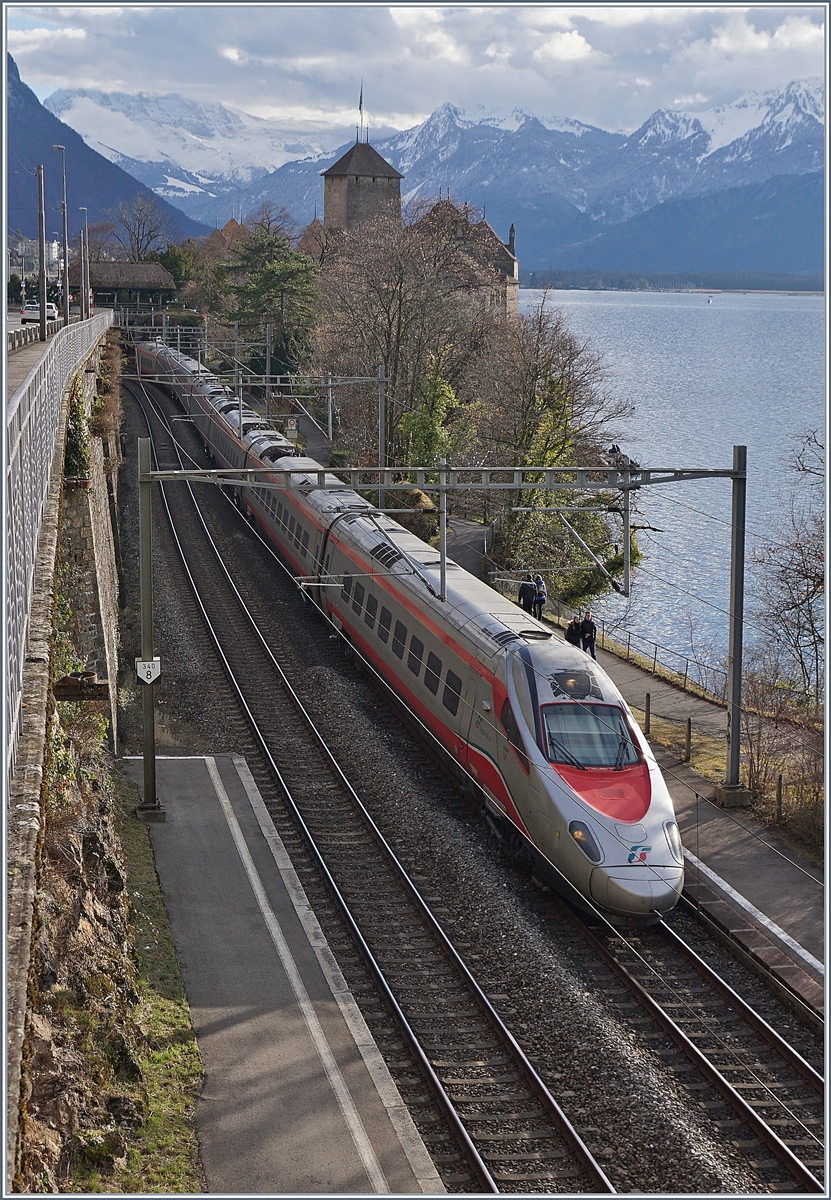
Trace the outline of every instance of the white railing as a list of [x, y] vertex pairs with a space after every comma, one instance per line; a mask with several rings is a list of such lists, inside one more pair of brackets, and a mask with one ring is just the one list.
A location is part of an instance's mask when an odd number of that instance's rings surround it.
[[92, 347], [112, 323], [111, 311], [61, 329], [47, 345], [44, 354], [9, 401], [6, 412], [4, 458], [6, 466], [6, 487], [3, 536], [6, 548], [6, 573], [3, 598], [6, 623], [4, 674], [7, 682], [4, 711], [7, 781], [12, 779], [20, 725], [23, 672], [38, 545], [46, 502], [52, 480], [52, 468], [60, 420], [61, 402], [66, 386]]

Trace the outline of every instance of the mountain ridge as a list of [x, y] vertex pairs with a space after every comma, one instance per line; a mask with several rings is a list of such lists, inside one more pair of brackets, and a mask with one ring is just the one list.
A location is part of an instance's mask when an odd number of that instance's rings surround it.
[[180, 237], [199, 237], [210, 233], [210, 228], [158, 197], [134, 177], [90, 148], [79, 134], [48, 111], [21, 79], [14, 59], [8, 54], [7, 141], [8, 185], [7, 196], [9, 229], [18, 229], [27, 236], [36, 238], [38, 226], [37, 186], [33, 174], [37, 163], [43, 163], [48, 235], [60, 224], [63, 192], [59, 158], [52, 145], [61, 143], [66, 149], [67, 222], [70, 236], [74, 236], [84, 223], [79, 207], [86, 206], [89, 225], [105, 220], [120, 200], [131, 201], [137, 193], [153, 197]]
[[[777, 238], [786, 257], [791, 244], [794, 271], [806, 259], [806, 242], [796, 227], [815, 229], [814, 190], [787, 183], [824, 169], [824, 84], [816, 77], [762, 92], [746, 92], [733, 102], [697, 112], [671, 109], [657, 109], [634, 132], [607, 131], [569, 117], [536, 115], [519, 108], [501, 112], [479, 106], [468, 112], [447, 101], [416, 126], [372, 140], [377, 151], [403, 174], [402, 197], [406, 203], [434, 197], [439, 189], [481, 208], [501, 237], [515, 223], [521, 262], [533, 269], [560, 251], [577, 254], [589, 246], [618, 255], [624, 245], [642, 254], [645, 215], [653, 211], [652, 226], [663, 228], [671, 213], [697, 224], [708, 212], [714, 221], [735, 220], [737, 237], [744, 221], [762, 220], [756, 210], [765, 184], [776, 178]], [[255, 163], [256, 138], [246, 141], [233, 162], [228, 132], [245, 127], [263, 132], [258, 119], [221, 105], [200, 105], [178, 96], [108, 94], [79, 89], [54, 94], [46, 101], [70, 114], [83, 98], [97, 97], [111, 115], [126, 109], [149, 121], [160, 104], [164, 119], [147, 132], [146, 160], [125, 154], [115, 137], [107, 152], [125, 168], [193, 217], [211, 224], [255, 211], [265, 199], [285, 206], [301, 224], [323, 211], [322, 171], [348, 150], [350, 143], [287, 159], [270, 171]], [[197, 170], [199, 160], [192, 153], [187, 166], [175, 160], [173, 144], [153, 159], [149, 149], [163, 147], [163, 131], [177, 123], [179, 141], [189, 131], [197, 139], [210, 134], [211, 169]], [[761, 243], [739, 237], [751, 259], [741, 269], [763, 269], [751, 256], [762, 252]], [[812, 271], [822, 259], [821, 238], [810, 258]], [[720, 226], [715, 240], [727, 249], [728, 231]], [[274, 123], [267, 123], [273, 148], [277, 139]], [[285, 141], [274, 153], [288, 152]], [[643, 261], [627, 265], [646, 269]]]

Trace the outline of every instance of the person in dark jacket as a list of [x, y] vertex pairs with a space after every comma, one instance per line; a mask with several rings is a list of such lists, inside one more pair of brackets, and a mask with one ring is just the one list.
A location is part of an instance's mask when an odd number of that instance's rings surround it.
[[591, 616], [591, 612], [587, 610], [580, 627], [581, 635], [582, 648], [585, 652], [590, 654], [593, 659], [596, 659], [596, 641], [597, 627]]
[[581, 635], [581, 620], [579, 614], [575, 614], [572, 620], [567, 627], [565, 633], [565, 638], [567, 642], [581, 649], [582, 636]]
[[541, 575], [536, 574], [533, 585], [535, 590], [533, 606], [533, 614], [538, 620], [542, 620], [542, 612], [547, 599], [546, 587]]
[[518, 602], [525, 611], [529, 613], [533, 613], [533, 605], [536, 594], [536, 590], [530, 575], [526, 575], [525, 579], [520, 584], [518, 594]]

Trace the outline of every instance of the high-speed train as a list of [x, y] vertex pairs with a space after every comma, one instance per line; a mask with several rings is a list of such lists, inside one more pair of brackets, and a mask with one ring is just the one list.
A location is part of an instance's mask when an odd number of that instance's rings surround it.
[[283, 476], [263, 476], [266, 486], [240, 488], [241, 506], [274, 545], [311, 598], [435, 736], [449, 758], [478, 783], [491, 822], [530, 853], [535, 869], [558, 887], [558, 871], [583, 896], [614, 919], [651, 921], [677, 904], [683, 885], [682, 847], [671, 798], [649, 746], [619, 691], [593, 659], [453, 562], [447, 561], [446, 599], [441, 601], [439, 553], [358, 495], [327, 471], [319, 487], [319, 463], [293, 454], [293, 445], [254, 413], [244, 409], [241, 430], [238, 404], [223, 385], [194, 361], [155, 342], [135, 347], [141, 376], [158, 381], [181, 400], [217, 464], [226, 468], [273, 467], [292, 471], [292, 487]]

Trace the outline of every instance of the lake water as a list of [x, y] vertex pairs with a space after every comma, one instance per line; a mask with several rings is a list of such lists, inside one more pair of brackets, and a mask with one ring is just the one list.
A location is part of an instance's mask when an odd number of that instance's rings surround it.
[[[608, 367], [608, 391], [633, 403], [635, 413], [624, 421], [617, 440], [622, 450], [644, 467], [731, 468], [734, 443], [748, 446], [746, 605], [751, 606], [755, 578], [750, 556], [783, 518], [793, 478], [785, 467], [796, 434], [825, 423], [825, 304], [822, 296], [777, 294], [713, 294], [712, 304], [704, 293], [549, 291], [546, 304], [564, 311], [571, 331], [590, 340]], [[636, 523], [653, 525], [659, 532], [640, 531], [638, 541], [646, 557], [634, 574], [630, 602], [613, 595], [594, 604], [595, 615], [687, 655], [693, 646], [711, 660], [726, 654], [728, 636], [731, 494], [730, 480], [706, 480], [644, 488], [638, 493]], [[543, 292], [520, 290], [520, 307], [523, 312], [542, 302]], [[759, 634], [748, 621], [745, 644]]]

